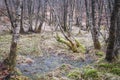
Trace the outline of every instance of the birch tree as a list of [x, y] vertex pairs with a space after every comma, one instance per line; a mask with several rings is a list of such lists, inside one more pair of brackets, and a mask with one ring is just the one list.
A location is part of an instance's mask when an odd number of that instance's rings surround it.
[[[18, 0], [14, 1], [8, 0], [5, 0], [5, 2], [6, 8], [8, 13], [12, 28], [12, 39], [10, 48], [10, 52], [8, 56], [9, 57], [5, 59], [4, 62], [4, 63], [8, 65], [11, 72], [13, 72], [15, 68], [16, 64], [17, 50], [17, 46], [19, 38], [20, 25], [21, 13], [21, 7], [20, 7], [22, 3], [22, 0]], [[10, 5], [9, 3], [10, 1], [12, 1], [10, 2], [14, 5]], [[15, 9], [13, 10], [11, 10], [10, 6], [12, 6], [12, 9]], [[13, 15], [11, 11], [14, 11], [14, 13]]]

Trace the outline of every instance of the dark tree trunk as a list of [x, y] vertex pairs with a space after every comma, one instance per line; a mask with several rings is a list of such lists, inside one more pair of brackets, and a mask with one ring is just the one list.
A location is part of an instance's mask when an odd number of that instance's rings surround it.
[[85, 0], [86, 13], [86, 29], [88, 30], [90, 26], [90, 21], [89, 23], [90, 17], [90, 12], [89, 8], [90, 10], [88, 0]]
[[96, 49], [101, 49], [101, 47], [98, 37], [98, 33], [96, 28], [95, 15], [95, 0], [92, 0], [91, 4], [92, 8], [92, 12], [91, 14], [92, 20], [91, 18], [92, 21], [91, 26], [91, 30], [93, 41], [95, 50]]
[[27, 31], [34, 32], [33, 27], [33, 20], [32, 19], [34, 18], [32, 18], [34, 10], [33, 12], [34, 8], [33, 7], [33, 0], [29, 0], [27, 1], [28, 3], [27, 2], [28, 11], [29, 23], [29, 30]]
[[23, 10], [24, 6], [23, 8], [23, 3], [22, 1], [21, 10], [21, 14], [20, 27], [20, 33], [25, 33], [23, 26]]
[[120, 1], [119, 0], [115, 0], [113, 11], [111, 17], [111, 22], [109, 32], [109, 36], [108, 40], [109, 38], [108, 43], [106, 54], [106, 60], [110, 62], [114, 61], [116, 58], [118, 54], [118, 52], [120, 45], [119, 46], [120, 40], [120, 31], [119, 33], [120, 29]]
[[[47, 9], [47, 0], [45, 0], [44, 5], [43, 3], [44, 8], [40, 11], [42, 12], [41, 18], [39, 16], [39, 10], [38, 12], [38, 16], [37, 17], [40, 18], [40, 20], [38, 27], [35, 28], [34, 32], [39, 33], [41, 33], [42, 27], [46, 17]], [[40, 2], [39, 1], [39, 3], [40, 3]], [[40, 9], [40, 6], [39, 7]]]
[[63, 22], [63, 27], [64, 31], [67, 31], [67, 15], [68, 11], [67, 10], [68, 4], [68, 0], [64, 0], [64, 9]]
[[36, 34], [37, 33], [41, 33], [43, 22], [44, 21], [40, 22], [40, 23], [37, 29], [35, 29]]

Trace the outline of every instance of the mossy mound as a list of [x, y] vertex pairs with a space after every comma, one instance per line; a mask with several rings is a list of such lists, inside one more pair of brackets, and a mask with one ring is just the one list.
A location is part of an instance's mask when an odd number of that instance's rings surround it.
[[99, 71], [106, 72], [110, 71], [113, 67], [113, 65], [111, 64], [102, 63], [97, 65], [99, 66], [97, 67]]
[[105, 53], [102, 51], [97, 50], [96, 53], [96, 55], [101, 57], [101, 55], [102, 57]]
[[90, 78], [94, 80], [98, 80], [99, 75], [98, 77], [98, 71], [95, 69], [88, 69], [90, 68], [86, 69], [85, 70], [83, 75], [84, 79], [88, 80]]
[[112, 68], [112, 70], [110, 72], [119, 76], [120, 76], [120, 68]]
[[78, 71], [76, 70], [70, 72], [69, 73], [67, 76], [69, 78], [75, 80], [80, 80], [81, 78], [81, 74], [79, 70]]
[[120, 76], [120, 63], [118, 62], [116, 63], [99, 63], [97, 66], [97, 68], [100, 72], [111, 73], [115, 75], [116, 75]]

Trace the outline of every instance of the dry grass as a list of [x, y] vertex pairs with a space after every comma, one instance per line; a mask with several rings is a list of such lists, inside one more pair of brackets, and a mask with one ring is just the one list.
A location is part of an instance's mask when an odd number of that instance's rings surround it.
[[[32, 34], [30, 35], [22, 35], [21, 34], [20, 39], [18, 43], [18, 47], [17, 51], [18, 49], [17, 53], [23, 55], [32, 55], [32, 54], [36, 55], [36, 56], [40, 54], [41, 52], [40, 43], [41, 45], [40, 40], [41, 39], [39, 34]], [[9, 52], [10, 47], [11, 39], [12, 38], [10, 34], [5, 34], [7, 35], [1, 35], [0, 38], [0, 53], [1, 59], [4, 57], [4, 59]]]
[[[83, 58], [84, 58], [84, 54], [80, 53], [74, 53], [64, 44], [57, 42], [55, 38], [56, 34], [55, 32], [49, 31], [45, 31], [40, 34], [32, 34], [20, 35], [20, 39], [18, 43], [18, 47], [17, 51], [18, 49], [17, 54], [20, 55], [24, 55], [39, 56], [43, 54], [44, 53], [55, 53], [56, 55], [60, 55], [64, 53], [65, 55], [69, 55], [74, 57], [74, 59], [77, 59], [82, 57]], [[6, 58], [9, 52], [11, 40], [12, 36], [10, 34], [6, 34], [4, 35], [0, 35], [0, 59]], [[80, 41], [83, 45], [87, 45], [85, 44], [84, 44], [87, 39], [84, 39], [86, 38], [82, 36], [84, 35], [79, 35], [75, 37], [80, 40]], [[62, 38], [64, 36], [60, 33], [62, 32], [58, 32], [60, 36], [61, 34]], [[81, 37], [82, 39], [82, 40], [80, 39]]]

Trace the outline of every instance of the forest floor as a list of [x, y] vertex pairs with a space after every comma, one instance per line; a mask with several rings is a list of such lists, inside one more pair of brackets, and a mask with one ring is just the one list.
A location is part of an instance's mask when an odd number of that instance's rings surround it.
[[[56, 32], [50, 31], [53, 29], [51, 28], [47, 26], [48, 27], [45, 27], [41, 34], [34, 34], [36, 33], [30, 34], [26, 34], [20, 35], [20, 39], [18, 44], [18, 48], [17, 55], [18, 53], [17, 59], [17, 63], [16, 68], [17, 68], [21, 71], [22, 75], [24, 75], [32, 79], [33, 80], [120, 80], [120, 66], [119, 62], [115, 63], [112, 64], [112, 65], [104, 61], [105, 51], [105, 45], [103, 40], [101, 36], [100, 39], [100, 41], [102, 46], [102, 50], [94, 50], [92, 45], [93, 45], [92, 41], [92, 37], [90, 33], [82, 30], [80, 35], [79, 32], [79, 28], [77, 27], [73, 28], [72, 33], [72, 35], [80, 41], [80, 43], [86, 47], [88, 51], [85, 52], [87, 53], [80, 53], [82, 52], [77, 53], [73, 53], [65, 44], [60, 43], [55, 39], [56, 33]], [[0, 59], [1, 61], [5, 59], [7, 56], [9, 52], [10, 45], [11, 39], [11, 35], [6, 33], [7, 34], [1, 34], [0, 37]], [[58, 34], [62, 36], [63, 37], [60, 31], [57, 31]]]

